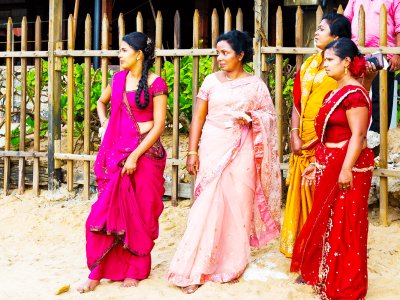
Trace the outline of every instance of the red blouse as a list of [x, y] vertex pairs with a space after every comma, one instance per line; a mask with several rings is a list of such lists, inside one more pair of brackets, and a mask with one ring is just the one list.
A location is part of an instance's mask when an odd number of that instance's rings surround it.
[[[133, 114], [137, 122], [144, 122], [153, 120], [153, 98], [159, 95], [163, 94], [168, 95], [168, 88], [166, 84], [164, 79], [160, 77], [157, 77], [148, 89], [149, 93], [149, 102], [148, 106], [144, 109], [139, 109], [136, 104], [135, 100], [136, 94], [136, 90], [126, 92], [127, 99], [131, 107], [132, 114]], [[140, 102], [143, 103], [144, 101], [144, 93], [143, 91], [140, 97]]]
[[[342, 101], [339, 105], [333, 112], [329, 119], [325, 130], [326, 138], [325, 142], [337, 143], [346, 140], [350, 139], [352, 133], [349, 126], [346, 114], [346, 111], [352, 108], [361, 107], [369, 107], [368, 101], [363, 94], [359, 91], [349, 94], [346, 99]], [[323, 101], [327, 101], [332, 92], [329, 92]]]

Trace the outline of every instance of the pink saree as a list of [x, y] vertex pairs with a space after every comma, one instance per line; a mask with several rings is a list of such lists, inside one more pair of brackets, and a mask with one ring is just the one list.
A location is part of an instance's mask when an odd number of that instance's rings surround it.
[[[122, 71], [115, 74], [112, 80], [111, 113], [109, 123], [94, 166], [99, 194], [98, 199], [93, 205], [86, 223], [86, 243], [87, 264], [91, 272], [89, 278], [96, 281], [105, 278], [113, 280], [121, 280], [128, 278], [140, 280], [148, 277], [151, 266], [151, 258], [150, 253], [159, 232], [158, 219], [163, 209], [162, 197], [164, 193], [164, 180], [163, 173], [165, 166], [166, 156], [165, 151], [159, 140], [144, 154], [140, 157], [137, 163], [137, 170], [130, 176], [125, 175], [121, 177], [121, 162], [139, 145], [141, 138], [137, 123], [131, 116], [123, 99], [125, 88], [126, 71]], [[158, 77], [149, 90], [151, 101], [154, 94], [166, 89], [165, 82]], [[134, 97], [129, 97], [129, 106], [135, 106]]]
[[[280, 225], [281, 191], [281, 177], [277, 144], [276, 116], [269, 92], [264, 82], [256, 76], [252, 76], [228, 82], [220, 82], [214, 73], [206, 77], [197, 97], [208, 101], [208, 114], [203, 128], [199, 150], [200, 167], [195, 186], [195, 201], [191, 209], [186, 230], [171, 263], [167, 277], [169, 282], [178, 286], [186, 286], [194, 284], [202, 284], [208, 281], [219, 282], [227, 282], [239, 277], [246, 267], [250, 254], [250, 246], [261, 247], [279, 235]], [[245, 112], [250, 113], [252, 120], [252, 127], [237, 125], [234, 120]]]

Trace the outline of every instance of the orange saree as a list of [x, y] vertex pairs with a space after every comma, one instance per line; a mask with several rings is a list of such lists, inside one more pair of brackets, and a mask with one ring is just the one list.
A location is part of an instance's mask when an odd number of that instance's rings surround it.
[[299, 97], [295, 97], [294, 102], [294, 106], [300, 118], [299, 135], [303, 142], [302, 153], [300, 156], [292, 153], [289, 160], [289, 167], [286, 182], [288, 189], [285, 211], [280, 240], [280, 250], [287, 258], [292, 256], [294, 243], [310, 212], [313, 200], [313, 195], [314, 187], [306, 186], [301, 186], [301, 175], [310, 162], [315, 161], [315, 145], [317, 141], [317, 136], [315, 131], [314, 122], [316, 116], [321, 106], [325, 95], [331, 90], [335, 89], [337, 85], [336, 81], [327, 76], [323, 67], [323, 57], [322, 53], [317, 53], [308, 58], [303, 64], [295, 80], [295, 87], [299, 92]]

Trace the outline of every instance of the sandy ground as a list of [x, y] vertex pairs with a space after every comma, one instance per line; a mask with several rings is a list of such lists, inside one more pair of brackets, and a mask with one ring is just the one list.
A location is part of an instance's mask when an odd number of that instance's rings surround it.
[[[165, 208], [160, 220], [161, 225], [160, 236], [153, 251], [152, 271], [150, 278], [141, 282], [137, 288], [121, 288], [119, 282], [103, 281], [94, 293], [80, 294], [75, 290], [85, 279], [88, 274], [85, 263], [85, 248], [84, 225], [88, 213], [96, 195], [93, 195], [90, 201], [82, 201], [79, 195], [70, 194], [63, 188], [56, 193], [43, 192], [41, 197], [33, 197], [29, 190], [22, 196], [14, 194], [0, 199], [0, 299], [219, 299], [238, 299], [242, 300], [263, 299], [315, 299], [311, 287], [292, 283], [296, 275], [288, 273], [290, 261], [282, 256], [278, 251], [278, 240], [274, 241], [261, 250], [253, 250], [250, 264], [239, 283], [232, 285], [207, 283], [192, 295], [185, 295], [177, 288], [169, 285], [165, 278], [171, 258], [185, 228], [190, 205], [188, 200], [181, 201], [178, 207], [172, 207], [169, 201], [165, 201]], [[383, 227], [378, 224], [378, 208], [370, 208], [369, 263], [369, 290], [367, 299], [400, 299], [400, 209], [391, 207], [390, 212], [390, 227]], [[62, 285], [70, 284], [70, 291], [57, 296], [54, 294]]]

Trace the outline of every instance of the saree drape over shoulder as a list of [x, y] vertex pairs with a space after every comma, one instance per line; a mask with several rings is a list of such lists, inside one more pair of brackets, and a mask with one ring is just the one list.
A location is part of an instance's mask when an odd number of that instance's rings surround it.
[[308, 58], [303, 64], [296, 76], [294, 86], [294, 107], [300, 118], [299, 135], [304, 142], [301, 155], [290, 154], [288, 174], [286, 180], [288, 188], [285, 210], [280, 240], [280, 251], [287, 257], [291, 257], [295, 241], [311, 210], [313, 199], [314, 186], [309, 186], [301, 185], [301, 175], [310, 162], [315, 161], [315, 146], [317, 141], [317, 137], [314, 126], [314, 120], [321, 106], [325, 95], [330, 91], [336, 88], [337, 84], [336, 81], [329, 77], [322, 66], [323, 62], [323, 57], [321, 53], [317, 53]]
[[[199, 149], [200, 166], [195, 185], [195, 201], [191, 209], [186, 230], [171, 263], [167, 278], [170, 283], [179, 286], [186, 286], [194, 284], [202, 284], [208, 281], [219, 282], [227, 282], [239, 277], [246, 267], [250, 254], [250, 246], [261, 247], [280, 234], [281, 179], [277, 142], [276, 116], [269, 92], [264, 82], [256, 76], [252, 76], [226, 82], [220, 82], [214, 73], [206, 77], [198, 94], [198, 98], [208, 101], [208, 113], [203, 129]], [[235, 121], [239, 116], [243, 116], [246, 111], [252, 117], [252, 127], [238, 125]]]
[[[95, 280], [106, 278], [113, 280], [121, 280], [128, 278], [140, 280], [148, 277], [151, 266], [151, 258], [150, 253], [159, 232], [158, 219], [163, 209], [162, 197], [164, 193], [164, 181], [163, 172], [165, 167], [166, 153], [159, 140], [137, 160], [137, 169], [131, 176], [125, 175], [121, 177], [122, 163], [139, 144], [142, 138], [134, 115], [130, 113], [124, 100], [127, 71], [122, 71], [115, 74], [112, 80], [111, 113], [107, 129], [94, 165], [99, 194], [97, 201], [93, 204], [86, 223], [86, 243], [87, 264], [91, 272], [89, 278]], [[149, 89], [151, 108], [153, 96], [162, 93], [167, 93], [167, 88], [163, 79], [157, 78]], [[137, 116], [141, 114], [140, 110], [136, 109], [135, 98], [135, 91], [126, 93], [127, 101]]]
[[347, 152], [348, 142], [342, 148], [327, 148], [324, 144], [327, 138], [333, 139], [348, 128], [331, 125], [346, 117], [346, 110], [355, 107], [368, 107], [371, 114], [371, 102], [366, 91], [358, 86], [346, 86], [333, 95], [327, 98], [316, 119], [316, 130], [320, 141], [316, 149], [316, 161], [317, 167], [314, 203], [310, 214], [295, 244], [291, 267], [292, 272], [300, 271], [306, 283], [312, 285], [321, 299], [363, 299], [367, 291], [367, 249], [368, 227], [368, 198], [374, 163], [374, 155], [371, 149], [367, 148], [363, 149], [352, 170], [353, 178], [353, 188], [347, 191], [339, 190], [338, 185], [338, 178]]

